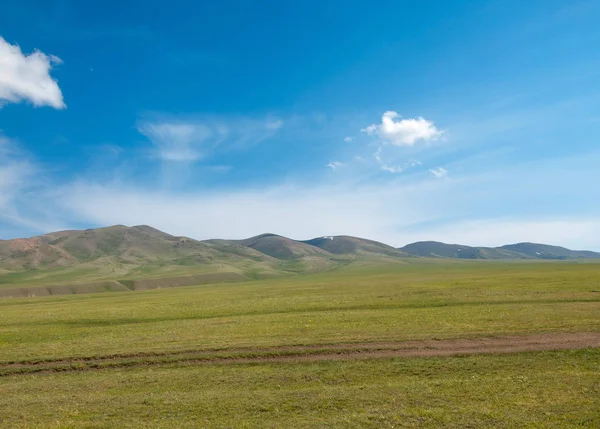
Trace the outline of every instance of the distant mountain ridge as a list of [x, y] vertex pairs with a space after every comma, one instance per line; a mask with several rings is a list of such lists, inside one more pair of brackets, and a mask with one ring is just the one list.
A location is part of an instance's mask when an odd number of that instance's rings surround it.
[[600, 258], [600, 253], [589, 251], [577, 251], [558, 246], [554, 246], [543, 244], [525, 242], [495, 247], [473, 247], [464, 245], [450, 244], [432, 241], [423, 241], [409, 244], [399, 249], [416, 256], [467, 259], [538, 259], [561, 260], [586, 259], [595, 259]]
[[496, 260], [567, 260], [600, 258], [600, 253], [588, 251], [576, 251], [557, 246], [531, 243], [520, 243], [496, 247], [476, 247], [430, 241], [413, 243], [398, 249], [376, 241], [350, 236], [325, 236], [302, 241], [270, 233], [240, 240], [215, 239], [202, 241], [171, 235], [146, 225], [129, 227], [117, 225], [98, 229], [61, 231], [24, 239], [0, 240], [0, 288], [13, 283], [40, 284], [61, 283], [67, 281], [87, 282], [119, 279], [126, 283], [133, 279], [185, 276], [214, 273], [231, 273], [240, 278], [262, 278], [297, 273], [307, 273], [327, 270], [357, 261], [372, 263], [407, 262], [417, 257]]

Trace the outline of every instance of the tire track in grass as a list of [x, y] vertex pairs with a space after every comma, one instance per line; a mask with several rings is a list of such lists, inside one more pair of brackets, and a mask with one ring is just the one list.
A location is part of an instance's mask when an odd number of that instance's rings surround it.
[[240, 348], [201, 350], [192, 350], [176, 352], [127, 354], [45, 360], [5, 362], [0, 363], [0, 376], [37, 373], [73, 372], [115, 368], [138, 367], [175, 364], [182, 365], [220, 365], [262, 363], [290, 363], [387, 358], [398, 357], [436, 357], [481, 354], [494, 354], [590, 348], [600, 348], [600, 332], [579, 332], [577, 333], [549, 333], [520, 336], [507, 336], [434, 340], [419, 340], [396, 342], [323, 344], [251, 348]]

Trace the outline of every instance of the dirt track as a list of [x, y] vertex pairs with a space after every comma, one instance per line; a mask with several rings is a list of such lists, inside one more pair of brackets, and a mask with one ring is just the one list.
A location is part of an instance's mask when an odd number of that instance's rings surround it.
[[587, 332], [585, 333], [552, 333], [523, 336], [411, 341], [378, 343], [357, 343], [270, 347], [262, 348], [241, 348], [202, 350], [190, 350], [174, 352], [129, 354], [33, 361], [9, 362], [0, 363], [0, 376], [46, 372], [67, 372], [126, 367], [137, 367], [174, 364], [186, 365], [306, 362], [341, 360], [351, 360], [398, 357], [425, 357], [479, 354], [492, 354], [589, 348], [600, 348], [600, 332]]

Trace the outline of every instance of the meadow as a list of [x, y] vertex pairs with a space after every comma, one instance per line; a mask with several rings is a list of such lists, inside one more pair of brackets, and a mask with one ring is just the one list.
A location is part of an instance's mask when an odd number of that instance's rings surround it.
[[379, 266], [352, 264], [330, 272], [273, 279], [143, 291], [8, 299], [0, 300], [0, 426], [17, 427], [600, 427], [600, 263], [534, 262], [431, 261], [416, 259], [404, 263]]

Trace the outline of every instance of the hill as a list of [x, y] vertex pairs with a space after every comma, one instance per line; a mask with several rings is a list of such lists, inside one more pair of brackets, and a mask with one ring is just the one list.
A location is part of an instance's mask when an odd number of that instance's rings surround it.
[[[148, 226], [139, 226], [129, 227], [118, 225], [117, 226], [79, 231], [62, 231], [31, 238], [0, 241], [0, 267], [11, 269], [51, 268], [68, 266], [99, 261], [103, 263], [112, 262], [126, 265], [131, 264], [136, 265], [161, 261], [176, 264], [184, 264], [188, 261], [199, 263], [210, 263], [219, 257], [222, 250], [217, 245], [211, 245], [185, 237], [175, 237]], [[240, 245], [234, 256], [242, 258], [266, 259], [259, 253], [249, 251]]]
[[416, 256], [429, 257], [457, 258], [462, 259], [531, 259], [527, 255], [512, 251], [508, 249], [501, 249], [485, 247], [473, 247], [464, 245], [450, 244], [432, 241], [427, 241], [423, 242], [415, 242], [399, 249]]
[[554, 246], [543, 244], [523, 242], [525, 243], [520, 243], [503, 246], [499, 248], [516, 252], [540, 259], [555, 259], [557, 260], [564, 259], [600, 258], [600, 253], [588, 251], [577, 251], [558, 246]]
[[242, 240], [208, 240], [207, 243], [231, 243], [249, 247], [281, 261], [280, 266], [289, 269], [295, 268], [303, 272], [327, 269], [357, 261], [385, 263], [390, 262], [401, 262], [403, 258], [410, 258], [414, 256], [379, 242], [350, 236], [326, 236], [303, 241], [295, 240], [275, 234], [262, 234], [251, 238]]
[[379, 242], [350, 236], [326, 236], [303, 241], [303, 243], [320, 248], [330, 253], [340, 255], [366, 255], [373, 256], [377, 255], [391, 257], [406, 257], [410, 256], [408, 253], [394, 248], [394, 247]]
[[312, 245], [303, 242], [290, 239], [276, 234], [267, 233], [246, 239], [240, 240], [209, 240], [204, 242], [219, 245], [233, 245], [246, 247], [278, 260], [278, 268], [287, 272], [304, 273], [327, 270], [349, 261], [341, 260], [331, 253]]
[[0, 283], [44, 284], [69, 281], [89, 281], [101, 279], [135, 278], [182, 275], [211, 272], [232, 272], [241, 274], [256, 273], [267, 275], [280, 274], [273, 258], [245, 246], [232, 244], [206, 243], [184, 237], [173, 236], [148, 226], [129, 227], [119, 225], [110, 227], [94, 229], [62, 231], [31, 238], [0, 241]]
[[488, 260], [501, 259], [509, 260], [512, 259], [550, 259], [554, 260], [571, 259], [583, 259], [600, 258], [600, 253], [585, 251], [574, 251], [562, 247], [531, 243], [522, 243], [492, 248], [493, 247], [474, 247], [456, 244], [449, 244], [432, 241], [424, 241], [410, 244], [398, 249], [417, 256], [468, 259], [484, 259]]
[[[228, 243], [235, 244], [251, 248], [271, 257], [282, 260], [289, 260], [309, 256], [330, 258], [331, 254], [307, 243], [290, 239], [276, 234], [267, 233], [246, 239], [240, 240], [229, 240]], [[208, 243], [221, 242], [224, 240], [209, 240]]]

